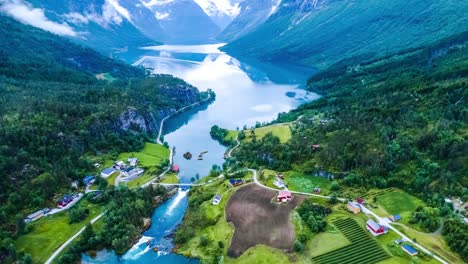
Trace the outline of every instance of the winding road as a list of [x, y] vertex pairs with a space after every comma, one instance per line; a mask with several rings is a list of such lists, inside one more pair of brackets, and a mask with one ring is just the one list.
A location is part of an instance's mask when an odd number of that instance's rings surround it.
[[[435, 254], [414, 241], [402, 233], [390, 224], [390, 220], [386, 217], [381, 217], [376, 214], [361, 204], [362, 212], [368, 215], [372, 215], [378, 222], [381, 225], [387, 226], [390, 229], [395, 232], [400, 236], [401, 236], [403, 240], [411, 243], [422, 251], [429, 255], [433, 257], [441, 263], [448, 264], [447, 262]], [[257, 176], [257, 171], [253, 169], [247, 169], [253, 173], [253, 177], [255, 184], [263, 188], [275, 191], [279, 191], [280, 189], [273, 188], [269, 187], [258, 181]], [[291, 191], [289, 190], [292, 193], [310, 196], [328, 199], [332, 198], [329, 196], [319, 195], [311, 193]], [[346, 201], [346, 198], [336, 198], [341, 201]]]

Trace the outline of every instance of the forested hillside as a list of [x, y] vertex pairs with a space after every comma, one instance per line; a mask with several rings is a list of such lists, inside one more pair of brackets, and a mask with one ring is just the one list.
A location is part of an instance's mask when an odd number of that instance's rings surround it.
[[[319, 73], [309, 79], [308, 89], [322, 93], [324, 97], [289, 113], [280, 114], [277, 122], [286, 122], [297, 120], [292, 140], [285, 144], [280, 144], [279, 139], [270, 134], [260, 139], [242, 145], [234, 154], [244, 165], [256, 168], [264, 167], [282, 171], [293, 169], [312, 174], [319, 171], [326, 171], [341, 179], [345, 186], [365, 189], [375, 187], [379, 188], [398, 187], [420, 197], [433, 207], [441, 207], [445, 204], [444, 197], [451, 196], [460, 197], [464, 202], [468, 199], [468, 56], [466, 35], [459, 35], [422, 49], [404, 52], [376, 60], [350, 65], [344, 62]], [[459, 227], [454, 223], [445, 232], [452, 249], [468, 260], [467, 244], [457, 239], [456, 230], [463, 230], [461, 222]]]
[[[0, 187], [0, 260], [6, 256], [13, 257], [14, 247], [10, 238], [21, 235], [23, 216], [38, 208], [55, 205], [52, 195], [69, 191], [70, 183], [75, 180], [80, 180], [94, 168], [92, 158], [102, 154], [139, 150], [152, 134], [156, 133], [161, 119], [183, 106], [199, 101], [205, 94], [181, 80], [168, 75], [146, 77], [144, 70], [125, 65], [100, 55], [93, 51], [71, 43], [66, 40], [38, 29], [24, 25], [0, 15], [0, 55]], [[103, 81], [97, 79], [96, 74], [106, 73]]]
[[409, 1], [400, 0], [392, 1], [375, 0], [367, 1], [339, 1], [329, 0], [321, 1], [299, 0], [282, 0], [280, 5], [267, 21], [248, 34], [228, 44], [224, 49], [229, 53], [242, 57], [251, 57], [278, 62], [298, 63], [323, 69], [338, 61], [345, 59], [352, 59], [357, 62], [366, 59], [376, 58], [404, 49], [418, 47], [467, 30], [468, 20], [466, 14], [468, 10], [468, 5], [458, 0], [442, 1], [438, 0], [429, 2], [421, 0]]

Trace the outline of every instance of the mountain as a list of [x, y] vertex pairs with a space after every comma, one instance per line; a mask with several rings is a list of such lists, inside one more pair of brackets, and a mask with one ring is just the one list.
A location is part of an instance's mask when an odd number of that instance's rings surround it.
[[[178, 109], [198, 101], [206, 95], [184, 81], [168, 75], [146, 76], [145, 71], [108, 58], [93, 50], [76, 44], [67, 39], [19, 22], [4, 15], [0, 15], [0, 88], [0, 196], [0, 263], [17, 263], [25, 250], [13, 241], [26, 233], [23, 222], [25, 214], [53, 205], [57, 194], [71, 191], [70, 186], [73, 181], [81, 181], [86, 174], [95, 170], [93, 163], [107, 160], [115, 153], [141, 150], [146, 142], [159, 131], [161, 120]], [[41, 256], [33, 255], [35, 263], [44, 263], [36, 260]], [[23, 224], [17, 226], [14, 219]], [[125, 238], [118, 238], [127, 241], [132, 242]]]
[[240, 9], [239, 4], [245, 0], [194, 0], [204, 11], [211, 19], [221, 30], [226, 28], [240, 13]]
[[57, 1], [51, 0], [32, 0], [29, 2], [22, 0], [1, 0], [0, 11], [7, 14], [24, 23], [38, 27], [56, 34], [68, 37], [77, 42], [91, 47], [103, 52], [108, 53], [129, 47], [133, 47], [152, 44], [159, 44], [158, 40], [163, 38], [162, 30], [156, 19], [150, 20], [155, 17], [144, 5], [130, 5], [131, 1], [125, 0], [120, 2], [127, 6], [131, 7], [130, 11], [122, 6], [117, 0], [74, 1], [70, 0]]
[[220, 29], [194, 0], [153, 0], [144, 4], [153, 11], [155, 16], [168, 36], [167, 35], [166, 43], [177, 44], [196, 44], [201, 43], [214, 42], [215, 36], [219, 33]]
[[[225, 46], [224, 50], [237, 56], [253, 57], [271, 61], [285, 61], [323, 68], [340, 60], [353, 58], [356, 60], [371, 59], [400, 50], [426, 44], [442, 38], [468, 30], [468, 5], [458, 0], [426, 2], [421, 0], [409, 1], [398, 0], [392, 1], [373, 0], [367, 1], [329, 0], [282, 0], [277, 10], [264, 23], [248, 34]], [[227, 29], [221, 35], [226, 39], [233, 39], [232, 35], [226, 34]], [[229, 28], [242, 16], [243, 11]]]
[[279, 4], [281, 0], [245, 0], [239, 4], [238, 10], [238, 16], [218, 35], [218, 39], [230, 42], [243, 36], [253, 31], [258, 27], [264, 23], [275, 11]]

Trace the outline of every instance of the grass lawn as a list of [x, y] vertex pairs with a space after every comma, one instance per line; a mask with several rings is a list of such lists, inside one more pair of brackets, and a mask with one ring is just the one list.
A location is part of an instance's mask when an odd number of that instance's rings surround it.
[[[270, 132], [275, 136], [279, 138], [281, 143], [285, 143], [291, 139], [292, 135], [289, 123], [284, 123], [286, 124], [276, 124], [268, 126], [258, 128], [254, 129], [257, 140], [263, 138], [266, 134]], [[243, 140], [249, 141], [253, 140], [252, 139], [252, 135], [250, 130], [246, 130], [245, 132], [246, 138]]]
[[157, 167], [152, 167], [150, 168], [146, 168], [144, 174], [141, 176], [135, 179], [128, 182], [127, 185], [130, 188], [137, 188], [146, 183], [150, 181], [156, 177], [161, 173], [160, 169]]
[[223, 263], [230, 264], [246, 264], [255, 263], [264, 264], [283, 263], [281, 264], [296, 263], [290, 260], [287, 255], [280, 250], [276, 249], [263, 245], [258, 245], [249, 249], [243, 254], [239, 258], [235, 259], [227, 257], [226, 256]]
[[119, 172], [114, 172], [114, 173], [110, 175], [110, 176], [106, 178], [106, 182], [107, 181], [109, 185], [113, 185], [115, 184], [115, 180], [118, 176], [121, 173]]
[[326, 195], [330, 192], [331, 183], [328, 179], [305, 174], [298, 172], [293, 171], [285, 172], [285, 178], [284, 182], [288, 184], [288, 189], [295, 191], [306, 192], [313, 193], [314, 187], [319, 187], [322, 189], [321, 194]]
[[429, 250], [434, 252], [446, 260], [450, 263], [464, 263], [459, 256], [455, 253], [451, 251], [444, 240], [441, 235], [428, 234], [417, 231], [397, 225], [394, 225], [396, 228], [405, 234], [410, 238], [415, 238], [418, 243], [425, 247]]
[[382, 214], [386, 212], [386, 214], [380, 216], [387, 216], [391, 214], [400, 214], [402, 218], [400, 222], [404, 224], [408, 224], [412, 214], [418, 206], [422, 206], [425, 204], [416, 197], [412, 196], [405, 192], [400, 190], [393, 190], [395, 191], [388, 192], [381, 195], [377, 196], [377, 203], [386, 211], [378, 210], [378, 213]]
[[235, 140], [237, 137], [239, 133], [239, 131], [231, 130], [229, 130], [227, 135], [225, 136], [224, 140], [229, 141], [235, 141]]
[[52, 254], [57, 248], [77, 232], [90, 221], [103, 211], [101, 207], [90, 203], [84, 198], [78, 203], [83, 206], [89, 208], [90, 212], [89, 216], [83, 221], [79, 223], [69, 224], [69, 219], [67, 211], [46, 217], [30, 224], [33, 226], [33, 231], [25, 235], [19, 237], [16, 241], [16, 246], [19, 250], [30, 253], [33, 258], [33, 263], [44, 263]]
[[339, 232], [333, 232], [335, 233], [327, 232], [316, 234], [309, 243], [310, 252], [312, 257], [318, 256], [343, 247], [348, 245], [352, 243], [343, 235]]
[[121, 153], [119, 156], [119, 160], [122, 160], [126, 162], [128, 158], [133, 157], [138, 158], [139, 162], [139, 166], [143, 167], [147, 167], [158, 166], [166, 159], [168, 159], [170, 153], [169, 149], [161, 145], [147, 142], [142, 150], [138, 152], [131, 152]]
[[179, 179], [175, 173], [168, 173], [161, 182], [162, 183], [172, 184], [179, 183]]

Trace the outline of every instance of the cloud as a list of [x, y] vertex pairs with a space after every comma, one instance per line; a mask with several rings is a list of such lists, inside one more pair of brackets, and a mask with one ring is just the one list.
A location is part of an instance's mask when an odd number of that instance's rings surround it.
[[44, 9], [35, 8], [30, 4], [21, 0], [0, 0], [0, 11], [8, 15], [25, 24], [40, 28], [58, 35], [67, 36], [72, 36], [74, 37], [78, 35], [78, 33], [74, 31], [74, 29], [66, 23], [57, 23], [50, 20], [45, 16]]
[[[70, 23], [77, 25], [90, 24], [88, 23], [93, 22], [107, 28], [111, 24], [119, 25], [123, 22], [122, 12], [127, 16], [130, 17], [127, 10], [123, 9], [126, 11], [119, 12], [115, 6], [111, 1], [106, 0], [102, 7], [102, 14], [94, 12], [87, 12], [83, 14], [74, 12], [62, 15], [63, 18]], [[92, 7], [91, 10], [95, 10]]]

